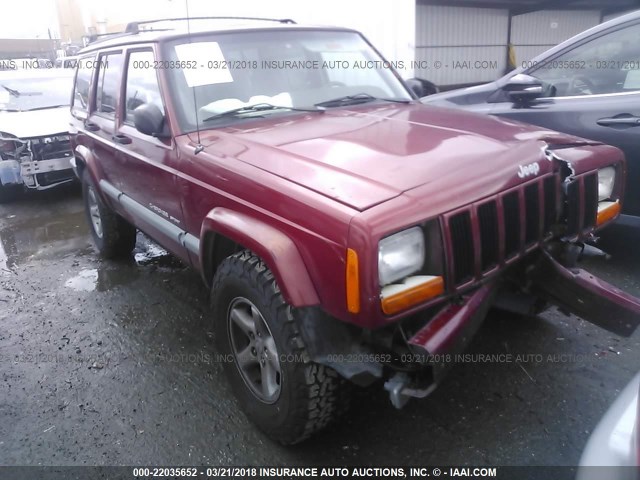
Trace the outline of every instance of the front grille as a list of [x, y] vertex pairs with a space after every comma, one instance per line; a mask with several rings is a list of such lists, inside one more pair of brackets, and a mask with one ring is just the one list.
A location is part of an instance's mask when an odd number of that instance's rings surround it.
[[508, 194], [503, 197], [503, 214], [505, 230], [505, 253], [506, 257], [510, 257], [516, 254], [519, 248], [520, 242], [520, 215], [519, 194], [517, 190]]
[[478, 215], [480, 226], [481, 258], [481, 267], [483, 271], [491, 268], [497, 265], [499, 258], [499, 244], [497, 232], [498, 232], [498, 213], [496, 201], [491, 201], [478, 206]]
[[474, 247], [470, 213], [469, 211], [465, 211], [451, 217], [449, 223], [451, 234], [453, 248], [457, 253], [457, 260], [454, 265], [454, 278], [457, 283], [462, 283], [472, 277], [474, 270]]
[[33, 160], [37, 161], [54, 159], [68, 157], [72, 156], [71, 144], [70, 143], [69, 136], [65, 134], [57, 135], [38, 137], [28, 139], [32, 157]]
[[450, 269], [453, 285], [462, 285], [475, 278], [479, 278], [507, 260], [517, 258], [549, 235], [551, 227], [557, 219], [556, 192], [557, 184], [554, 175], [549, 175], [486, 200], [454, 213], [445, 220], [449, 230]]
[[566, 185], [565, 218], [567, 230], [567, 235], [571, 236], [576, 235], [585, 230], [595, 226], [598, 206], [598, 182], [596, 173], [579, 176], [573, 179]]
[[537, 182], [524, 187], [525, 211], [525, 243], [528, 245], [533, 243], [540, 238], [541, 230], [542, 220], [540, 213], [539, 183]]
[[546, 177], [543, 182], [544, 186], [544, 220], [543, 231], [548, 232], [557, 221], [558, 212], [557, 197], [558, 186], [556, 177], [552, 176]]
[[64, 169], [66, 170], [61, 170], [42, 173], [36, 174], [37, 181], [40, 186], [47, 186], [64, 181], [69, 180], [74, 178], [74, 173], [72, 169]]
[[454, 288], [475, 279], [480, 279], [502, 263], [518, 258], [552, 235], [553, 227], [564, 222], [566, 235], [587, 234], [595, 227], [598, 203], [598, 186], [597, 173], [578, 175], [565, 184], [564, 204], [559, 203], [560, 179], [554, 175], [550, 174], [445, 216], [445, 225], [448, 229], [448, 239], [450, 286]]

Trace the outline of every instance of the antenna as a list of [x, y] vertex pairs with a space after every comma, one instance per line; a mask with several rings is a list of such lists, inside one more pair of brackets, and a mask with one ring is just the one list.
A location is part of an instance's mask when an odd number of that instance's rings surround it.
[[[192, 87], [194, 106], [196, 124], [197, 140], [197, 144], [194, 153], [196, 155], [205, 149], [201, 143], [201, 139], [199, 125], [199, 119], [197, 103], [196, 94], [196, 87], [194, 86]], [[189, 2], [190, 0], [185, 0], [187, 25], [187, 32], [189, 40], [189, 43], [192, 43], [190, 28]]]

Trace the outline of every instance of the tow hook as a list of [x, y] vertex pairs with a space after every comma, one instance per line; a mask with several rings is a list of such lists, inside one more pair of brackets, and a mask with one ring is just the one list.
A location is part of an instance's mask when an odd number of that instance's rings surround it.
[[437, 386], [437, 383], [432, 383], [427, 387], [423, 389], [412, 387], [410, 378], [405, 372], [399, 372], [385, 382], [384, 386], [385, 390], [389, 391], [390, 401], [395, 408], [400, 409], [406, 405], [410, 398], [425, 398], [435, 390]]

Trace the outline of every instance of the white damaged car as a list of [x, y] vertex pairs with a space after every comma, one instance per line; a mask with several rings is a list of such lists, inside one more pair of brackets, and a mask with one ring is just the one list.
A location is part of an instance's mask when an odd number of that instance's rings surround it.
[[73, 78], [73, 72], [65, 69], [55, 69], [33, 70], [0, 71], [0, 202], [11, 201], [23, 189], [45, 190], [75, 180], [70, 161], [73, 156], [69, 141], [69, 108]]

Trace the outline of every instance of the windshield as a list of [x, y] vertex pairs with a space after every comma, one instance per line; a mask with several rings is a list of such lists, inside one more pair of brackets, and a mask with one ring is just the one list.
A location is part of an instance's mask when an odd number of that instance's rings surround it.
[[48, 77], [28, 78], [10, 77], [12, 78], [0, 78], [0, 111], [23, 111], [61, 106], [68, 106], [70, 101], [72, 82], [71, 78]]
[[[196, 130], [196, 117], [200, 126], [212, 127], [224, 123], [245, 121], [250, 118], [293, 114], [295, 108], [308, 109], [316, 105], [331, 108], [380, 100], [412, 100], [410, 95], [389, 66], [357, 33], [336, 31], [273, 30], [267, 31], [209, 35], [195, 35], [172, 42], [166, 46], [165, 55], [172, 93], [183, 132]], [[268, 104], [284, 108], [258, 109], [243, 109], [236, 115], [217, 116], [225, 112], [257, 104]]]

